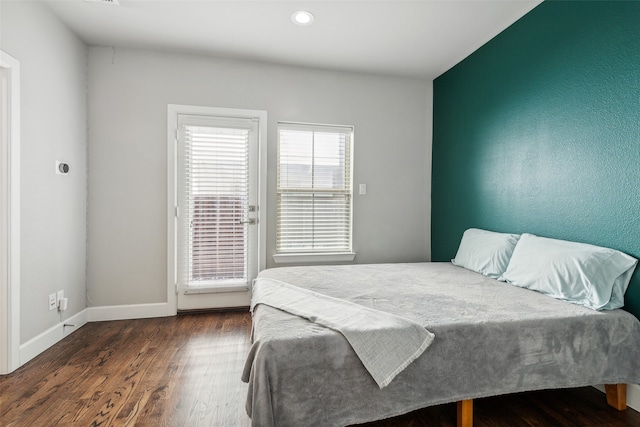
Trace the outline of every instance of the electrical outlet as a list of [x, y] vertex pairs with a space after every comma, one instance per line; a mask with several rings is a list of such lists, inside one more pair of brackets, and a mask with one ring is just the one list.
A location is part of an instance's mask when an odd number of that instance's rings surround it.
[[53, 293], [48, 296], [48, 303], [49, 311], [56, 309], [57, 306], [56, 293]]
[[59, 306], [60, 302], [60, 300], [64, 298], [64, 290], [58, 290], [56, 294], [56, 305]]

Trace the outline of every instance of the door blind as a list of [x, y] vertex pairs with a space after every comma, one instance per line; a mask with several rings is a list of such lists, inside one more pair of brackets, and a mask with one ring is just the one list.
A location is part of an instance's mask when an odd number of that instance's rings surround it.
[[307, 253], [338, 253], [351, 252], [351, 203], [352, 197], [351, 174], [351, 142], [353, 129], [349, 127], [341, 127], [317, 125], [289, 124], [280, 123], [278, 130], [277, 182], [277, 209], [276, 250], [278, 254]]
[[179, 204], [182, 211], [183, 257], [186, 257], [183, 268], [187, 287], [196, 287], [248, 283], [248, 246], [249, 158], [249, 137], [252, 121], [237, 120], [237, 125], [222, 123], [205, 124], [187, 120], [180, 128], [184, 139], [182, 162], [183, 179], [179, 190], [182, 200]]

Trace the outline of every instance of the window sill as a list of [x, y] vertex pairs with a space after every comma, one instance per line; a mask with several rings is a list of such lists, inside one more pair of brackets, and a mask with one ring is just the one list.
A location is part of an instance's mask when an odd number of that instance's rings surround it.
[[222, 286], [218, 285], [197, 287], [192, 287], [186, 288], [182, 291], [185, 295], [194, 294], [220, 293], [237, 292], [245, 292], [249, 290], [249, 287], [245, 284], [241, 285], [230, 285]]
[[301, 253], [297, 254], [274, 254], [273, 257], [274, 261], [279, 264], [292, 263], [324, 262], [339, 262], [352, 261], [355, 259], [356, 253], [323, 253], [319, 254], [311, 253]]

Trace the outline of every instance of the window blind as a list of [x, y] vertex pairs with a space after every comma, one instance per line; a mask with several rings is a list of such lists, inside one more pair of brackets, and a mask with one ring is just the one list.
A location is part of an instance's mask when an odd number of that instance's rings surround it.
[[252, 120], [209, 121], [204, 124], [192, 119], [182, 119], [181, 128], [184, 144], [181, 157], [183, 178], [179, 188], [181, 216], [182, 249], [183, 263], [183, 279], [188, 287], [198, 287], [247, 283], [248, 271], [247, 229], [249, 192], [249, 136]]
[[279, 123], [278, 132], [277, 171], [277, 213], [276, 250], [278, 254], [311, 253], [332, 253], [351, 252], [351, 220], [352, 204], [351, 163], [351, 148], [353, 129], [349, 127]]

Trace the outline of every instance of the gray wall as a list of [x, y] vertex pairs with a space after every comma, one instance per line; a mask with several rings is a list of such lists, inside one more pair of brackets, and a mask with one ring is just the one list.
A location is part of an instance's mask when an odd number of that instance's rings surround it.
[[[10, 2], [2, 1], [0, 17], [0, 48], [20, 61], [21, 81], [21, 317], [20, 339], [23, 343], [86, 307], [86, 59], [87, 47], [44, 6], [34, 2]], [[47, 295], [62, 289], [70, 300], [68, 310], [61, 316], [56, 310], [48, 312]], [[72, 168], [67, 176], [54, 175], [55, 160], [67, 161]]]
[[430, 174], [432, 85], [430, 81], [315, 70], [139, 50], [104, 47], [89, 47], [88, 113], [89, 133], [88, 294], [89, 306], [166, 302], [167, 133], [167, 103], [264, 110], [268, 111], [268, 187], [267, 266], [274, 267], [272, 258], [275, 248], [275, 185], [276, 121], [293, 121], [355, 125], [354, 187], [366, 182], [368, 195], [354, 197], [354, 247], [358, 263], [414, 261], [428, 260], [430, 256]]

